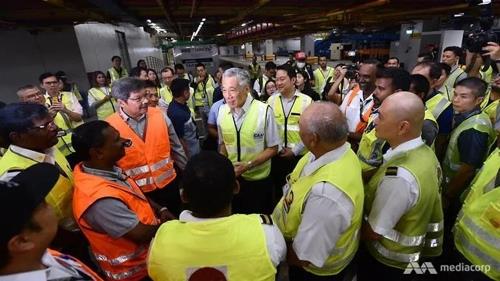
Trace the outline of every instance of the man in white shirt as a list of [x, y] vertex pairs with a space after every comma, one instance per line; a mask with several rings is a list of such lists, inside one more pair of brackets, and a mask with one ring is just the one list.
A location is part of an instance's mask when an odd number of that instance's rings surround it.
[[373, 108], [373, 93], [375, 89], [375, 83], [377, 70], [381, 65], [379, 61], [375, 60], [369, 60], [362, 63], [358, 73], [358, 79], [359, 87], [356, 87], [347, 94], [340, 107], [340, 110], [345, 114], [349, 130], [349, 140], [353, 145], [357, 145], [367, 124]]
[[186, 167], [183, 178], [181, 196], [184, 202], [188, 205], [188, 209], [182, 212], [179, 219], [163, 224], [158, 231], [151, 245], [148, 260], [148, 269], [149, 275], [154, 281], [181, 280], [211, 280], [208, 276], [220, 276], [220, 280], [274, 280], [279, 263], [284, 260], [286, 253], [286, 244], [280, 231], [273, 223], [269, 216], [253, 214], [248, 215], [232, 214], [232, 197], [239, 192], [239, 185], [231, 161], [221, 155], [214, 152], [203, 151], [191, 158]]
[[358, 280], [373, 280], [373, 276], [384, 276], [384, 280], [400, 280], [404, 277], [403, 272], [409, 262], [418, 262], [422, 256], [440, 256], [442, 244], [442, 217], [441, 198], [439, 194], [440, 174], [440, 166], [432, 149], [425, 145], [421, 137], [425, 107], [419, 98], [406, 92], [398, 92], [385, 99], [380, 108], [375, 127], [377, 137], [388, 142], [391, 148], [383, 155], [384, 163], [378, 170], [365, 187], [365, 215], [366, 219], [363, 224], [362, 238], [365, 240], [368, 253], [361, 251], [361, 263], [371, 265], [358, 272]]
[[359, 161], [347, 142], [347, 125], [344, 118], [337, 105], [325, 102], [318, 102], [310, 105], [302, 114], [300, 121], [300, 137], [309, 151], [298, 163], [296, 167], [289, 177], [288, 182], [284, 187], [283, 196], [273, 212], [273, 219], [283, 233], [288, 245], [287, 263], [289, 264], [289, 273], [290, 281], [303, 280], [342, 280], [348, 270], [347, 269], [356, 252], [359, 241], [358, 231], [361, 225], [364, 194]]
[[59, 171], [55, 166], [45, 163], [40, 163], [32, 166], [17, 175], [8, 182], [0, 181], [0, 213], [3, 217], [0, 221], [0, 243], [1, 247], [0, 256], [0, 281], [19, 281], [23, 280], [38, 281], [61, 280], [102, 280], [99, 276], [86, 266], [74, 258], [60, 253], [47, 248], [56, 235], [58, 222], [54, 212], [44, 199], [59, 179]]

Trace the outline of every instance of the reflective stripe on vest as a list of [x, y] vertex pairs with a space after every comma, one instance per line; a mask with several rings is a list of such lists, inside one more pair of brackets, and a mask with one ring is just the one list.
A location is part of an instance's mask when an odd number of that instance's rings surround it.
[[461, 165], [460, 156], [458, 148], [458, 140], [461, 133], [469, 129], [473, 129], [478, 131], [489, 135], [487, 147], [490, 148], [494, 141], [496, 137], [495, 131], [493, 129], [490, 121], [488, 117], [483, 111], [479, 113], [469, 117], [461, 123], [452, 131], [449, 143], [447, 148], [445, 157], [443, 161], [443, 170], [446, 181], [449, 181], [456, 173]]
[[425, 104], [428, 110], [430, 110], [432, 114], [435, 118], [437, 120], [442, 113], [446, 110], [451, 103], [450, 103], [442, 94], [438, 93], [431, 98], [432, 99], [427, 100]]
[[160, 109], [149, 107], [146, 115], [145, 136], [138, 136], [120, 116], [117, 112], [106, 119], [113, 127], [119, 131], [121, 136], [132, 140], [132, 146], [125, 149], [125, 156], [118, 161], [117, 165], [138, 184], [143, 192], [148, 192], [163, 188], [177, 177], [174, 168], [174, 164], [171, 158], [170, 143], [168, 129], [164, 118], [164, 114]]
[[215, 85], [215, 83], [211, 75], [207, 74], [208, 76], [205, 81], [202, 81], [198, 82], [193, 97], [193, 103], [195, 107], [202, 106], [206, 106], [211, 107], [213, 103], [214, 83]]
[[493, 257], [489, 255], [473, 244], [468, 241], [461, 230], [457, 229], [455, 235], [456, 244], [458, 244], [465, 248], [468, 252], [476, 256], [483, 261], [487, 263], [486, 264], [491, 266], [493, 270], [497, 272], [497, 273], [500, 272], [500, 261], [497, 257]]
[[[222, 105], [219, 112], [219, 123], [221, 128], [223, 141], [229, 157], [232, 163], [241, 162], [246, 162], [254, 160], [257, 155], [265, 149], [266, 120], [267, 112], [269, 106], [247, 95], [247, 99], [251, 99], [251, 103], [248, 112], [245, 113], [244, 119], [239, 129], [227, 104]], [[262, 164], [246, 172], [241, 176], [248, 180], [257, 180], [262, 179], [268, 176], [270, 172], [271, 162], [268, 160]]]
[[110, 74], [111, 81], [110, 81], [111, 83], [122, 78], [127, 77], [128, 77], [128, 73], [126, 69], [122, 67], [121, 70], [121, 76], [118, 72], [114, 67], [110, 67], [112, 68], [108, 69], [108, 73]]
[[445, 85], [450, 89], [453, 89], [455, 86], [457, 82], [458, 77], [465, 71], [458, 66], [456, 66], [455, 70], [453, 70], [445, 81], [444, 84]]
[[330, 77], [333, 77], [333, 68], [327, 66], [327, 75], [325, 76], [323, 71], [322, 71], [321, 67], [317, 68], [313, 73], [314, 78], [315, 82], [315, 89], [317, 93], [322, 93], [326, 84], [326, 80]]
[[80, 227], [90, 244], [92, 252], [100, 267], [108, 278], [114, 280], [140, 280], [147, 276], [146, 262], [148, 245], [137, 243], [124, 237], [115, 238], [95, 230], [89, 225], [83, 216], [89, 207], [102, 198], [112, 198], [122, 201], [137, 217], [140, 223], [152, 226], [160, 223], [155, 214], [149, 202], [140, 189], [130, 177], [125, 180], [127, 184], [117, 181], [117, 182], [98, 176], [84, 172], [81, 163], [75, 167], [74, 173], [75, 177], [75, 190], [73, 204], [74, 214]]
[[365, 209], [366, 215], [370, 214], [379, 186], [386, 176], [386, 171], [391, 167], [398, 169], [404, 169], [411, 173], [415, 179], [419, 189], [419, 197], [415, 204], [403, 215], [389, 233], [379, 233], [384, 236], [381, 240], [373, 242], [367, 242], [368, 250], [378, 261], [391, 266], [404, 269], [408, 262], [417, 261], [422, 256], [436, 256], [441, 254], [442, 248], [443, 226], [443, 214], [439, 189], [440, 165], [433, 151], [427, 145], [423, 144], [418, 147], [399, 154], [390, 159], [380, 167], [365, 187]]
[[[364, 196], [360, 165], [356, 156], [347, 144], [347, 149], [337, 160], [325, 164], [308, 176], [302, 176], [302, 172], [313, 155], [309, 152], [300, 159], [297, 165], [290, 175], [287, 181], [287, 188], [272, 214], [274, 221], [281, 231], [286, 240], [290, 242], [295, 238], [302, 220], [303, 211], [312, 188], [316, 184], [320, 182], [327, 182], [342, 192], [352, 202], [353, 208], [351, 223], [347, 229], [339, 235], [334, 248], [321, 268], [310, 266], [304, 268], [305, 270], [317, 275], [331, 275], [336, 274], [343, 270], [352, 259], [357, 249], [359, 241], [358, 231], [361, 225], [361, 221], [363, 209], [363, 200]], [[344, 168], [349, 166], [349, 170]]]
[[[95, 109], [99, 120], [103, 120], [115, 112], [117, 107], [116, 103], [114, 98], [111, 98], [111, 99]], [[100, 88], [91, 88], [88, 93], [93, 97], [96, 102], [103, 100], [105, 98], [110, 95], [110, 90], [106, 87], [108, 91], [107, 93], [103, 92]]]
[[301, 142], [299, 131], [299, 120], [302, 113], [308, 105], [312, 103], [312, 99], [309, 97], [297, 91], [296, 91], [294, 95], [292, 105], [287, 115], [283, 104], [282, 94], [274, 95], [270, 97], [267, 103], [272, 107], [275, 118], [279, 131], [282, 142], [284, 147], [291, 147]]

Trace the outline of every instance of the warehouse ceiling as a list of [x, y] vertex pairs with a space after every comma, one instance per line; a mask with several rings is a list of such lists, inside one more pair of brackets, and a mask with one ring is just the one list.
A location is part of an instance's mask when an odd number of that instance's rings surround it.
[[[196, 39], [219, 38], [233, 43], [271, 38], [283, 38], [318, 32], [329, 32], [333, 29], [344, 30], [370, 31], [390, 28], [397, 29], [401, 23], [409, 23], [413, 20], [443, 18], [452, 18], [455, 13], [477, 14], [477, 9], [470, 8], [465, 0], [368, 0], [356, 1], [334, 0], [127, 0], [24, 0], [22, 1], [0, 1], [0, 29], [31, 28], [41, 28], [81, 23], [91, 21], [114, 23], [128, 22], [138, 26], [143, 26], [152, 33], [157, 32], [148, 27], [148, 20], [165, 30], [167, 34], [176, 34], [179, 40], [190, 40], [199, 28]], [[500, 5], [495, 5], [495, 15], [500, 12]]]

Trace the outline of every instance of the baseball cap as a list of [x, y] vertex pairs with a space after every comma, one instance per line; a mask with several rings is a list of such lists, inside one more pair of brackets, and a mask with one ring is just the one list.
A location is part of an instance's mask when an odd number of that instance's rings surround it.
[[4, 244], [14, 236], [19, 233], [31, 218], [35, 209], [43, 202], [46, 196], [51, 190], [56, 183], [59, 177], [59, 171], [54, 165], [46, 163], [38, 163], [22, 171], [8, 182], [4, 181], [0, 181], [0, 214], [2, 214], [0, 221], [0, 243]]
[[295, 59], [298, 60], [305, 60], [306, 58], [306, 56], [304, 52], [300, 51], [301, 52], [297, 52], [295, 55]]

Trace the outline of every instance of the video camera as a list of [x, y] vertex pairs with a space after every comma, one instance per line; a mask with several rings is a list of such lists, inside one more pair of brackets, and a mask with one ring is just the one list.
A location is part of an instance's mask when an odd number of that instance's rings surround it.
[[476, 24], [474, 28], [470, 32], [465, 35], [465, 48], [469, 51], [473, 53], [483, 53], [482, 48], [487, 45], [488, 42], [497, 42], [498, 38], [494, 32], [491, 29], [494, 23], [494, 17], [492, 5], [491, 1], [467, 0], [470, 6], [475, 6], [479, 7], [480, 14], [479, 21], [479, 25]]
[[357, 76], [358, 69], [357, 68], [355, 65], [348, 65], [343, 67], [346, 69], [347, 69], [347, 71], [345, 75], [345, 79], [346, 78], [350, 80], [355, 79]]

